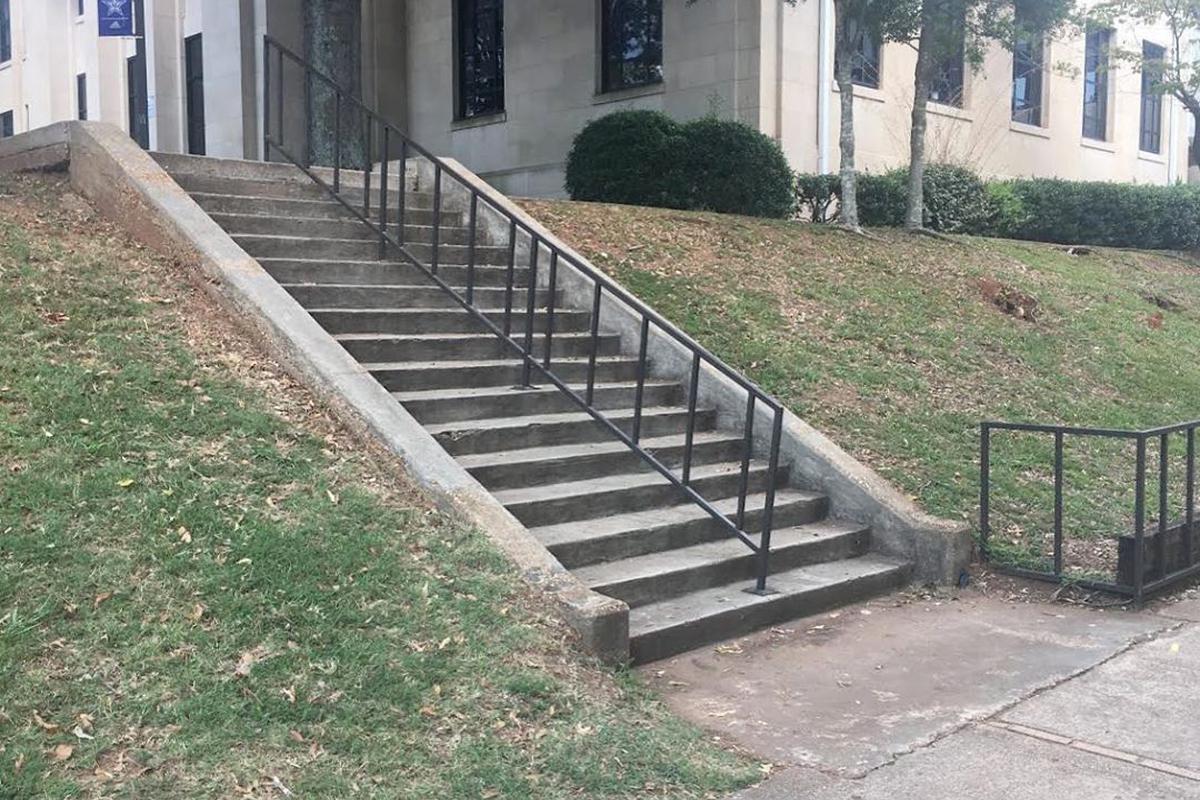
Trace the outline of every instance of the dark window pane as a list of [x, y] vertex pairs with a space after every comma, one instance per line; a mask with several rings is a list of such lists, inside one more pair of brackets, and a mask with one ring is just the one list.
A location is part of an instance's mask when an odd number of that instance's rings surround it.
[[458, 101], [457, 116], [461, 119], [502, 112], [505, 108], [504, 79], [503, 0], [460, 0], [458, 6], [456, 51], [458, 55]]
[[1083, 137], [1105, 141], [1107, 135], [1109, 51], [1111, 31], [1107, 29], [1089, 30], [1086, 37], [1084, 74]]
[[88, 120], [87, 87], [87, 79], [86, 74], [79, 74], [76, 78], [77, 106], [77, 120]]
[[206, 154], [203, 71], [203, 55], [202, 36], [198, 34], [186, 38], [184, 43], [185, 57], [185, 78], [187, 130], [187, 151], [191, 154], [202, 155]]
[[12, 137], [14, 134], [14, 120], [13, 111], [10, 110], [0, 114], [0, 139]]
[[663, 51], [662, 0], [602, 0], [602, 88], [605, 92], [658, 83], [663, 80]]
[[929, 100], [942, 104], [961, 108], [963, 104], [964, 76], [965, 71], [965, 18], [952, 23], [954, 27], [947, 33], [958, 45], [937, 67], [929, 86]]
[[0, 63], [10, 61], [12, 57], [11, 28], [11, 17], [10, 0], [0, 0]]
[[853, 61], [851, 75], [853, 83], [862, 86], [873, 88], [878, 88], [880, 84], [880, 47], [866, 31], [860, 34]]
[[1012, 119], [1017, 122], [1035, 126], [1042, 126], [1044, 63], [1044, 40], [1039, 36], [1021, 36], [1014, 45], [1013, 59]]
[[1143, 42], [1143, 56], [1141, 98], [1140, 150], [1157, 154], [1161, 153], [1163, 95], [1158, 86], [1161, 79], [1166, 48], [1149, 42]]

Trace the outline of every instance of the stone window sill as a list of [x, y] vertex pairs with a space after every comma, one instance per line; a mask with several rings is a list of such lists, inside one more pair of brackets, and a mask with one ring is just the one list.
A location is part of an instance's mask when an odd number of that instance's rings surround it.
[[480, 115], [451, 121], [451, 130], [460, 130], [476, 128], [505, 123], [507, 120], [507, 111], [503, 111], [492, 114]]

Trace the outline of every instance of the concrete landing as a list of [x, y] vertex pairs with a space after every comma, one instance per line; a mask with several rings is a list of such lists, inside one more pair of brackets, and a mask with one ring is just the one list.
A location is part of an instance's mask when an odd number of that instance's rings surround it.
[[744, 800], [921, 797], [1042, 798], [1083, 790], [1091, 797], [1200, 798], [1200, 760], [1195, 745], [1200, 729], [1200, 621], [1200, 600], [1140, 613], [992, 599], [968, 590], [952, 600], [895, 596], [815, 617], [641, 668], [677, 713], [778, 767], [769, 781], [738, 796]]

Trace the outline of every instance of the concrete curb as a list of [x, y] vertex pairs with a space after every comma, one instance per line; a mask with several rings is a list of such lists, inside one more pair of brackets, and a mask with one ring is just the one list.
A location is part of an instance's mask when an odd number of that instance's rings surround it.
[[[785, 411], [780, 461], [790, 465], [792, 478], [798, 485], [828, 495], [835, 516], [872, 526], [874, 550], [912, 562], [914, 569], [913, 577], [920, 582], [955, 583], [972, 558], [973, 544], [970, 526], [930, 516], [875, 472], [791, 412]], [[512, 214], [545, 241], [553, 244], [581, 263], [603, 272], [524, 210], [457, 161], [443, 159], [488, 200], [479, 206], [479, 224], [488, 226], [492, 242], [507, 242], [508, 228], [501, 215], [487, 208], [487, 203]], [[741, 429], [746, 401], [744, 391], [714, 368], [703, 365], [698, 402], [716, 407], [721, 420], [735, 429]], [[689, 383], [692, 355], [681, 343], [653, 327], [648, 348], [655, 377]], [[601, 309], [601, 327], [607, 332], [620, 335], [625, 349], [635, 352], [640, 342], [640, 318], [629, 307], [606, 294]], [[591, 307], [593, 287], [590, 279], [563, 264], [557, 274], [568, 304], [582, 309]], [[770, 412], [760, 407], [754, 424], [756, 449], [763, 453], [769, 448]], [[452, 180], [443, 180], [443, 196], [450, 202], [465, 205], [468, 194]], [[419, 163], [418, 182], [432, 183], [432, 170], [423, 162]], [[530, 239], [518, 240], [518, 252], [528, 252]], [[548, 263], [549, 251], [539, 255], [542, 264]]]
[[72, 186], [104, 213], [151, 247], [198, 270], [206, 287], [288, 371], [317, 394], [357, 434], [373, 437], [399, 458], [412, 478], [430, 493], [441, 508], [478, 527], [515, 563], [524, 579], [554, 599], [563, 618], [580, 634], [584, 648], [607, 661], [622, 662], [629, 660], [628, 606], [592, 591], [565, 569], [492, 495], [449, 456], [424, 428], [190, 198], [148, 154], [116, 127], [94, 121], [57, 124], [0, 142], [0, 173], [23, 169], [69, 166]]

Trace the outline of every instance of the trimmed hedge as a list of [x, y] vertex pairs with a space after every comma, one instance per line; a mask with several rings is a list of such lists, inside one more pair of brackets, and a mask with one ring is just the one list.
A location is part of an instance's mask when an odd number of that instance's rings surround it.
[[661, 113], [652, 111], [620, 111], [592, 121], [577, 135], [567, 159], [566, 188], [572, 199], [786, 218], [795, 209], [794, 176], [777, 142], [743, 123], [706, 117], [682, 124]]
[[[1056, 179], [1021, 179], [985, 183], [964, 167], [929, 165], [925, 180], [925, 224], [933, 230], [1058, 243], [1150, 249], [1200, 250], [1200, 186], [1176, 185], [1172, 186], [1068, 181]], [[878, 175], [862, 174], [859, 178], [858, 203], [862, 225], [883, 227], [904, 225], [907, 197], [907, 170], [899, 169]], [[798, 176], [798, 187], [811, 185], [822, 176]], [[833, 192], [840, 193], [840, 184], [834, 182]]]

